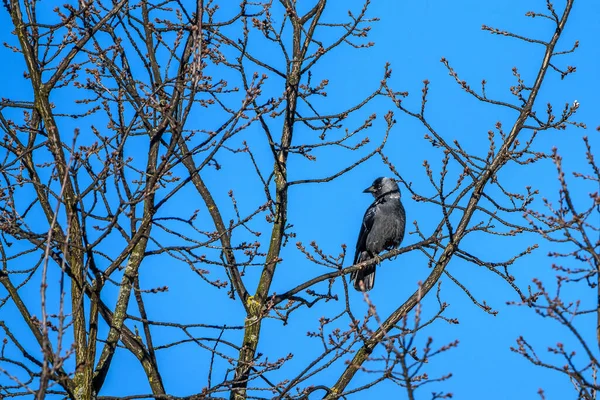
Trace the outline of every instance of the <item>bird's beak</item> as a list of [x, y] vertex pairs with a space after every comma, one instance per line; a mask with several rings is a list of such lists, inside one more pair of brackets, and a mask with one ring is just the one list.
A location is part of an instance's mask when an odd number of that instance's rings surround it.
[[372, 186], [369, 187], [362, 192], [364, 193], [373, 193], [375, 192], [375, 188]]

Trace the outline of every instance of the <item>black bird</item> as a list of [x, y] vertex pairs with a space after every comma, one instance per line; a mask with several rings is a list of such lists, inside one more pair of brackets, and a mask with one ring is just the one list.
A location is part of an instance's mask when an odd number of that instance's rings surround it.
[[[406, 220], [405, 211], [400, 199], [401, 195], [397, 183], [391, 178], [381, 177], [376, 179], [370, 187], [363, 192], [370, 193], [375, 197], [375, 201], [371, 204], [364, 215], [356, 246], [354, 264], [359, 263], [377, 257], [380, 252], [398, 247], [404, 237]], [[373, 264], [351, 273], [351, 279], [354, 283], [355, 290], [370, 291], [374, 285], [376, 264]]]

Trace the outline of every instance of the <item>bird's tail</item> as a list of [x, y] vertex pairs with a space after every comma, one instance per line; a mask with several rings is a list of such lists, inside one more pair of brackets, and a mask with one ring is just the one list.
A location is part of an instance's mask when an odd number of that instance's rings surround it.
[[[367, 292], [373, 289], [375, 280], [375, 265], [370, 265], [357, 271], [351, 272], [351, 280], [354, 284], [354, 288], [358, 291], [363, 291]], [[361, 289], [361, 282], [363, 287]]]

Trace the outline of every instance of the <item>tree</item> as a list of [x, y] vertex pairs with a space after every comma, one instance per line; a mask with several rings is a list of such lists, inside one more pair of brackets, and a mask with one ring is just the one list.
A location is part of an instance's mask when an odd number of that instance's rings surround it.
[[[548, 256], [558, 260], [551, 267], [556, 273], [554, 289], [549, 288], [542, 279], [534, 279], [535, 289], [526, 300], [515, 305], [528, 305], [541, 317], [548, 318], [567, 328], [569, 335], [565, 346], [564, 339], [559, 339], [555, 346], [547, 348], [553, 360], [539, 354], [527, 339], [521, 336], [517, 339], [517, 346], [511, 349], [535, 365], [559, 372], [567, 376], [577, 393], [579, 399], [596, 399], [598, 390], [597, 373], [600, 366], [593, 342], [587, 338], [588, 332], [584, 332], [581, 327], [589, 327], [596, 323], [596, 341], [600, 347], [600, 308], [598, 292], [598, 272], [600, 268], [600, 241], [598, 221], [600, 210], [600, 196], [596, 186], [600, 183], [600, 172], [588, 138], [582, 137], [586, 150], [585, 154], [589, 165], [589, 172], [573, 172], [574, 178], [594, 183], [587, 194], [579, 188], [576, 192], [571, 191], [562, 163], [562, 158], [554, 147], [551, 157], [557, 168], [560, 187], [557, 204], [547, 199], [543, 199], [548, 211], [528, 210], [527, 215], [531, 225], [546, 241], [560, 246], [549, 252]], [[567, 286], [577, 286], [577, 292], [569, 291]], [[589, 195], [589, 205], [585, 206], [585, 194]], [[576, 354], [583, 353], [583, 360]]]
[[[586, 127], [573, 119], [580, 105], [571, 101], [559, 113], [538, 104], [542, 89], [552, 73], [564, 79], [577, 70], [561, 61], [579, 46], [560, 42], [575, 0], [559, 5], [539, 1], [546, 10], [527, 13], [534, 25], [546, 21], [541, 39], [483, 25], [483, 30], [543, 48], [532, 76], [515, 68], [510, 100], [494, 94], [484, 79], [477, 90], [443, 57], [442, 64], [463, 93], [490, 110], [495, 122], [486, 139], [473, 145], [456, 140], [430, 112], [430, 81], [424, 80], [419, 97], [410, 96], [387, 63], [380, 66], [380, 75], [355, 82], [349, 100], [332, 102], [328, 88], [337, 76], [326, 59], [369, 51], [372, 23], [370, 1], [353, 5], [346, 17], [324, 0], [303, 4], [290, 1], [231, 4], [199, 1], [192, 6], [175, 0], [162, 2], [92, 1], [48, 9], [45, 3], [7, 0], [4, 4], [15, 32], [6, 45], [23, 59], [28, 88], [2, 100], [0, 119], [4, 133], [2, 157], [2, 308], [1, 396], [58, 395], [75, 399], [106, 398], [108, 374], [121, 374], [128, 356], [137, 360], [131, 371], [143, 371], [148, 390], [123, 386], [117, 396], [167, 398], [338, 398], [369, 391], [382, 382], [397, 384], [410, 400], [431, 385], [434, 399], [453, 396], [444, 386], [452, 371], [430, 373], [433, 358], [459, 345], [455, 339], [434, 347], [429, 328], [457, 322], [441, 287], [453, 285], [484, 313], [497, 314], [449, 265], [479, 266], [501, 280], [521, 304], [550, 315], [568, 327], [587, 350], [589, 364], [561, 369], [573, 380], [581, 398], [595, 398], [597, 358], [568, 316], [581, 315], [558, 297], [552, 298], [541, 283], [532, 292], [514, 269], [531, 257], [538, 244], [566, 240], [555, 235], [562, 230], [577, 248], [566, 253], [588, 264], [585, 270], [555, 267], [573, 278], [558, 280], [584, 282], [597, 288], [598, 244], [593, 239], [597, 192], [586, 212], [576, 213], [558, 158], [536, 148], [538, 137], [546, 131]], [[431, 218], [416, 218], [403, 247], [357, 265], [349, 265], [346, 254], [354, 248], [334, 239], [335, 245], [314, 240], [316, 232], [337, 233], [327, 219], [344, 200], [338, 182], [358, 184], [349, 177], [373, 164], [401, 182], [404, 201], [415, 201], [418, 215], [429, 214]], [[381, 299], [376, 293], [355, 293], [348, 281], [351, 271], [400, 256], [428, 268], [413, 293]], [[559, 166], [562, 203], [552, 219], [541, 211], [539, 190], [511, 179], [551, 160]], [[409, 174], [398, 168], [399, 150], [387, 143], [401, 135], [400, 118], [425, 130], [426, 159], [423, 170]], [[478, 248], [484, 240], [506, 248], [501, 261], [480, 254]], [[535, 364], [558, 369], [536, 357], [526, 339], [519, 338], [516, 350]], [[170, 382], [193, 362], [193, 383], [183, 389]], [[313, 195], [321, 202], [315, 213], [300, 209]], [[599, 181], [590, 146], [586, 151], [594, 173], [580, 177]], [[283, 352], [265, 345], [281, 337]], [[306, 341], [294, 343], [298, 333], [309, 331]], [[552, 351], [572, 360], [562, 345]], [[296, 227], [308, 218], [311, 232]]]

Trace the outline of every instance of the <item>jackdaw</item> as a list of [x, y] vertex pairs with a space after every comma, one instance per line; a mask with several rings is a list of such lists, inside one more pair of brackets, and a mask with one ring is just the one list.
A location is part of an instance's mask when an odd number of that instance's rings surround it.
[[[355, 264], [374, 258], [378, 258], [378, 254], [384, 250], [389, 250], [399, 246], [404, 236], [406, 220], [405, 211], [400, 199], [401, 195], [397, 183], [391, 178], [381, 177], [376, 179], [370, 187], [363, 191], [364, 193], [371, 193], [376, 199], [369, 207], [364, 215], [357, 242], [354, 260]], [[351, 279], [354, 283], [355, 290], [370, 291], [374, 285], [376, 263], [351, 273]], [[363, 286], [361, 289], [361, 281]]]

